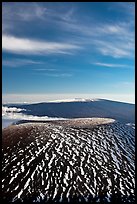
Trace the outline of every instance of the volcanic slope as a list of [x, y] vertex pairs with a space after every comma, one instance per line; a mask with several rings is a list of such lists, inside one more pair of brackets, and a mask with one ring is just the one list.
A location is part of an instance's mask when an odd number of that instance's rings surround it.
[[135, 133], [134, 127], [116, 121], [101, 125], [95, 124], [93, 126], [92, 120], [77, 120], [73, 120], [39, 123], [27, 123], [9, 126], [8, 128], [3, 129], [2, 142], [2, 200], [10, 201], [14, 202], [19, 200], [24, 201], [29, 200], [29, 202], [71, 202], [75, 203], [80, 202], [88, 202], [93, 201], [98, 202], [102, 201], [107, 202], [113, 201], [121, 203], [122, 201], [129, 202], [134, 202], [135, 174], [135, 168], [134, 164], [135, 156]]

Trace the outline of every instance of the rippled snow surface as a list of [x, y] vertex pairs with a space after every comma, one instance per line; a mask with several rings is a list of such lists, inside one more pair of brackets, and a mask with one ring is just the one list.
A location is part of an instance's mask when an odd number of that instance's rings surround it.
[[134, 202], [135, 174], [135, 167], [134, 163], [135, 159], [135, 129], [130, 125], [123, 124], [118, 122], [91, 127], [76, 127], [70, 126], [50, 122], [48, 123], [35, 123], [16, 125], [3, 130], [2, 163], [2, 196], [3, 200], [15, 201], [19, 200], [23, 201], [27, 200], [35, 202], [49, 201], [58, 202], [69, 202], [74, 201], [83, 203], [84, 202], [93, 201], [98, 202], [102, 201], [106, 202], [115, 201], [115, 202], [119, 201]]

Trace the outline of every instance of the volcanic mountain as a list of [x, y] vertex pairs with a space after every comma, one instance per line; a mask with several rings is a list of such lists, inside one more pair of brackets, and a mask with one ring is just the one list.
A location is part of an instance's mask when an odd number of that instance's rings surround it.
[[42, 117], [43, 116], [53, 117], [66, 118], [87, 118], [96, 117], [107, 118], [111, 118], [125, 122], [130, 122], [134, 123], [135, 119], [135, 105], [133, 104], [126, 103], [114, 101], [106, 100], [102, 99], [88, 100], [79, 99], [79, 101], [65, 102], [52, 102], [28, 104], [5, 104], [6, 107], [11, 108], [15, 107], [21, 110], [20, 113], [25, 114], [29, 116], [30, 115]]

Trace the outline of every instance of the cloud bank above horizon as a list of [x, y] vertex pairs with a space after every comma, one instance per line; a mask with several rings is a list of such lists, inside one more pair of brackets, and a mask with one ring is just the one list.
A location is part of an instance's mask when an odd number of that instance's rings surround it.
[[135, 96], [134, 94], [126, 95], [109, 94], [80, 94], [74, 93], [76, 94], [8, 94], [2, 95], [2, 104], [15, 103], [32, 103], [49, 102], [72, 102], [78, 101], [93, 100], [104, 99], [117, 101], [121, 102], [125, 102], [135, 104]]

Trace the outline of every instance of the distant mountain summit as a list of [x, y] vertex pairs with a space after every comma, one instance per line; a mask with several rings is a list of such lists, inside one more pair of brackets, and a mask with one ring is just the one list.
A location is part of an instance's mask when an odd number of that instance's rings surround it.
[[95, 117], [112, 118], [119, 121], [126, 122], [130, 122], [134, 123], [135, 119], [135, 105], [133, 104], [125, 103], [102, 99], [74, 99], [76, 100], [67, 101], [45, 102], [41, 103], [29, 104], [7, 104], [6, 106], [10, 108], [13, 107], [24, 109], [20, 112], [27, 115], [40, 116], [56, 117], [63, 118], [88, 118]]

